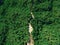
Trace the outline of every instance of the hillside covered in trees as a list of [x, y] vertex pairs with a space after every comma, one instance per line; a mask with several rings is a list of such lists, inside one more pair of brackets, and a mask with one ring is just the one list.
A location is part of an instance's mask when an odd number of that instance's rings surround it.
[[[33, 27], [32, 36], [33, 36], [34, 44], [35, 45], [60, 45], [60, 0], [0, 0], [0, 45], [27, 45], [27, 42], [29, 42], [30, 35], [29, 34], [29, 23], [31, 23]], [[32, 12], [35, 18], [33, 19], [30, 13]]]

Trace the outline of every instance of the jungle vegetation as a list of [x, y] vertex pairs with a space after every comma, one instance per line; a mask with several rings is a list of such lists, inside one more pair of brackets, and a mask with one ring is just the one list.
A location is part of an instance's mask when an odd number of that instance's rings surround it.
[[[28, 27], [29, 25], [28, 24], [31, 20], [31, 23], [34, 29], [32, 33], [34, 41], [34, 45], [60, 45], [60, 0], [0, 0], [0, 45], [27, 45], [27, 43], [29, 40], [29, 33], [28, 29], [29, 31]], [[31, 14], [29, 13], [33, 12], [35, 19], [33, 19], [31, 18]]]

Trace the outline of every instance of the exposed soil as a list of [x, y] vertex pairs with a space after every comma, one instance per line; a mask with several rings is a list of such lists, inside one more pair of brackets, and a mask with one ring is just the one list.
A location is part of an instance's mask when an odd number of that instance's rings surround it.
[[[32, 34], [31, 34], [33, 30], [33, 28], [30, 22], [29, 24], [29, 28], [30, 38], [28, 43], [26, 44], [29, 45], [34, 45], [34, 42]], [[31, 13], [33, 20], [34, 18], [34, 16], [32, 12]]]

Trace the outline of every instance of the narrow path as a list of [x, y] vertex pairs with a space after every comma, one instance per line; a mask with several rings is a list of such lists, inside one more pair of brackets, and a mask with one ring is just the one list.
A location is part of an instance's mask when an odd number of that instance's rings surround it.
[[33, 13], [31, 11], [32, 18], [34, 19], [35, 18]]
[[[29, 41], [31, 42], [27, 43], [27, 45], [34, 45], [34, 42], [32, 34], [31, 34], [33, 30], [33, 28], [30, 22], [29, 25], [29, 29], [30, 37]], [[33, 20], [34, 18], [34, 16], [32, 12], [31, 13]]]

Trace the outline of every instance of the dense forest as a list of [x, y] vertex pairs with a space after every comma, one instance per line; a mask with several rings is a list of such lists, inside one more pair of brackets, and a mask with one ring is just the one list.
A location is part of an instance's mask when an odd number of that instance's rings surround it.
[[[30, 22], [32, 24], [33, 28], [34, 29], [32, 33], [34, 41], [34, 45], [60, 45], [60, 0], [0, 0], [0, 45], [27, 45], [27, 43], [29, 40], [30, 35], [29, 34], [29, 28], [28, 30], [29, 26], [28, 23]], [[33, 12], [35, 18], [34, 19], [32, 18], [30, 13]]]

